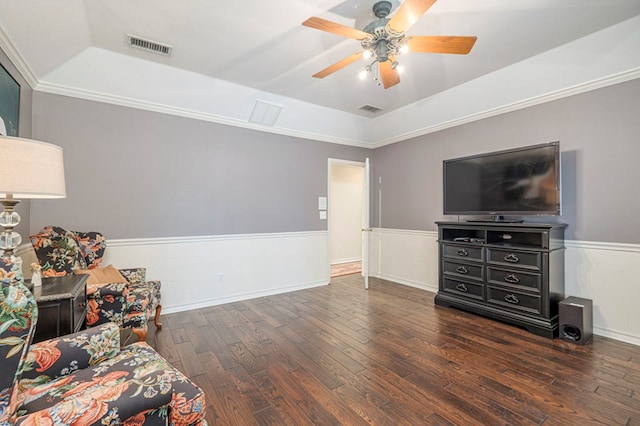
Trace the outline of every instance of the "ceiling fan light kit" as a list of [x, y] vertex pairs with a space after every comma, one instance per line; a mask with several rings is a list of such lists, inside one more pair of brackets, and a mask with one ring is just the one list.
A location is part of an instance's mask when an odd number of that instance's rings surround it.
[[403, 70], [396, 59], [398, 55], [409, 52], [468, 54], [476, 41], [476, 37], [456, 36], [406, 36], [405, 34], [430, 7], [434, 4], [436, 0], [405, 0], [390, 19], [386, 17], [391, 13], [392, 4], [388, 1], [378, 1], [373, 6], [373, 12], [377, 19], [367, 25], [362, 31], [317, 17], [312, 17], [305, 21], [302, 25], [361, 41], [362, 51], [352, 55], [336, 63], [313, 75], [317, 78], [323, 78], [362, 58], [367, 59], [374, 58], [373, 62], [365, 67], [359, 74], [360, 79], [366, 79], [368, 73], [372, 74], [373, 80], [386, 89], [394, 86], [400, 82], [399, 75]]

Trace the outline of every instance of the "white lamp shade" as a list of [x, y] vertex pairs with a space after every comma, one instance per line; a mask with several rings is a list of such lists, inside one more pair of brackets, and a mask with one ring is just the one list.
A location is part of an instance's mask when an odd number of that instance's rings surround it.
[[17, 198], [64, 198], [66, 194], [64, 172], [63, 151], [61, 147], [48, 143], [27, 139], [3, 136], [0, 135], [0, 197], [5, 199], [8, 193]]

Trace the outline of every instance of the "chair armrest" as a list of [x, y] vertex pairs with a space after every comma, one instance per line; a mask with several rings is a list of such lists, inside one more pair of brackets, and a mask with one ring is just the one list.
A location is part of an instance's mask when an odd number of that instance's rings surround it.
[[120, 351], [120, 334], [118, 326], [113, 323], [105, 323], [105, 324], [82, 331], [57, 338], [35, 343], [30, 347], [21, 377], [20, 385], [23, 390], [38, 384], [45, 383], [56, 378], [67, 375], [77, 370], [86, 368], [100, 363], [117, 355]]
[[119, 269], [119, 271], [127, 280], [130, 284], [135, 285], [141, 284], [145, 282], [146, 278], [146, 268], [130, 268], [126, 269]]
[[96, 299], [105, 298], [109, 296], [116, 297], [127, 297], [129, 290], [129, 284], [125, 283], [110, 283], [108, 284], [87, 284], [87, 297]]
[[129, 284], [124, 283], [113, 283], [104, 285], [87, 285], [87, 324], [90, 326], [111, 322], [121, 323], [120, 317], [127, 309], [127, 301], [130, 294]]

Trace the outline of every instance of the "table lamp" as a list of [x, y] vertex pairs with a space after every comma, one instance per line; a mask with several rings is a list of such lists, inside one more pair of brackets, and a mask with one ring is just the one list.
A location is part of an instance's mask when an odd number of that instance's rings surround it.
[[[63, 151], [61, 147], [51, 144], [34, 140], [15, 137], [10, 137], [0, 134], [0, 203], [5, 209], [0, 215], [0, 226], [2, 230], [0, 234], [0, 259], [9, 258], [16, 266], [21, 266], [21, 259], [14, 254], [14, 250], [21, 244], [22, 238], [14, 229], [20, 223], [20, 215], [15, 211], [15, 207], [19, 202], [19, 198], [27, 199], [46, 198], [64, 198], [66, 194], [64, 174]], [[0, 117], [0, 132], [4, 131], [4, 124]]]

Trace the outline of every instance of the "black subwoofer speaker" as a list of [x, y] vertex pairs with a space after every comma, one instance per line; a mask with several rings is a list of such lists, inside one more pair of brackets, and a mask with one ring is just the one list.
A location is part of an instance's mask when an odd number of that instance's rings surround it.
[[571, 296], [559, 302], [559, 337], [564, 340], [576, 343], [582, 345], [586, 344], [592, 336], [593, 330], [593, 315], [592, 300]]

